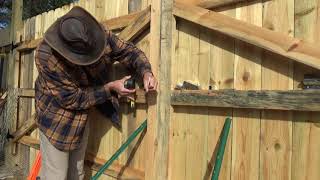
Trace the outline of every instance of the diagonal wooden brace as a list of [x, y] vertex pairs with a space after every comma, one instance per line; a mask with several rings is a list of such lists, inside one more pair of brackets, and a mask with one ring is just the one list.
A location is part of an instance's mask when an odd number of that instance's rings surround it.
[[225, 15], [196, 6], [192, 6], [181, 3], [175, 2], [174, 7], [173, 14], [176, 16], [187, 20], [210, 29], [232, 37], [267, 50], [291, 59], [301, 63], [315, 68], [320, 70], [320, 51], [317, 45], [305, 42], [302, 41], [296, 38], [290, 37], [282, 33], [274, 31], [260, 27], [229, 17]]

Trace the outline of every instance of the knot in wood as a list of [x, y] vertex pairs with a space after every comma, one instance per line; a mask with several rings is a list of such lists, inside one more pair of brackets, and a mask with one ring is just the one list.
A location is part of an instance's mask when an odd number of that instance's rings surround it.
[[280, 150], [281, 148], [281, 147], [280, 143], [276, 142], [278, 143], [275, 143], [274, 147], [276, 151]]
[[242, 77], [243, 81], [247, 82], [250, 78], [250, 72], [246, 71], [246, 73], [245, 71]]

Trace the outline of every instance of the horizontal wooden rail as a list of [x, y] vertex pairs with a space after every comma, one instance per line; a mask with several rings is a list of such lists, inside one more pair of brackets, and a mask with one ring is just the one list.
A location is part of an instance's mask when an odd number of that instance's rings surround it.
[[38, 39], [25, 41], [15, 49], [20, 52], [25, 51], [29, 51], [35, 49], [37, 46], [42, 40], [42, 38], [40, 38]]
[[[136, 12], [126, 15], [121, 16], [107, 20], [103, 22], [102, 23], [105, 28], [109, 30], [116, 30], [124, 28], [128, 26], [129, 24], [137, 19], [137, 17], [141, 16], [145, 11], [146, 10], [143, 10]], [[151, 7], [146, 8], [147, 9]]]
[[320, 90], [292, 90], [288, 91], [272, 90], [266, 90], [256, 91], [252, 90], [248, 91], [232, 90], [221, 90], [213, 91], [199, 90], [195, 90], [183, 91], [177, 90], [172, 92], [171, 99], [171, 105], [198, 106], [217, 107], [240, 108], [265, 109], [284, 110], [307, 111], [320, 111]]
[[18, 95], [19, 97], [30, 98], [34, 98], [35, 96], [35, 90], [30, 88], [19, 88], [18, 91]]
[[[18, 96], [24, 98], [34, 98], [35, 96], [35, 90], [30, 88], [19, 88], [18, 91]], [[146, 103], [146, 96], [147, 96], [144, 90], [140, 89], [137, 89], [135, 95], [135, 103], [144, 104]], [[122, 98], [121, 97], [120, 102], [126, 102], [129, 100], [126, 98]]]
[[[118, 178], [119, 174], [121, 173], [121, 179], [128, 179], [143, 180], [145, 175], [143, 171], [129, 167], [124, 167], [126, 166], [117, 163], [113, 163], [108, 170], [107, 170], [103, 173], [114, 178]], [[87, 152], [85, 157], [85, 161], [86, 159], [88, 165], [94, 170], [98, 170], [106, 161], [106, 160], [95, 156], [93, 153]], [[24, 136], [19, 140], [19, 144], [20, 143], [38, 150], [40, 149], [40, 145], [39, 140], [33, 137], [28, 136]], [[122, 174], [122, 170], [123, 168], [123, 172]]]
[[[145, 25], [140, 29], [138, 29], [138, 30], [145, 29], [148, 24], [149, 24], [150, 20], [146, 24], [146, 20], [140, 21], [142, 20], [137, 18], [142, 17], [147, 13], [145, 12], [150, 12], [151, 7], [150, 6], [144, 10], [134, 13], [114, 18], [107, 20], [103, 22], [102, 23], [103, 26], [110, 30], [114, 30], [121, 29], [126, 27], [134, 22], [136, 22], [137, 25], [134, 28], [137, 28], [137, 26]], [[34, 50], [42, 40], [44, 38], [39, 38], [39, 39], [24, 41], [20, 46], [15, 49], [20, 52]], [[133, 39], [138, 34], [137, 30], [132, 29], [133, 30], [129, 31], [125, 34], [123, 35], [130, 35], [130, 36], [129, 40]], [[124, 37], [127, 38], [127, 36]]]
[[151, 6], [150, 6], [145, 10], [133, 21], [129, 24], [128, 25], [119, 35], [120, 38], [125, 40], [127, 41], [131, 41], [134, 39], [150, 26], [151, 16]]
[[35, 115], [34, 113], [28, 120], [26, 120], [22, 126], [12, 134], [13, 138], [12, 143], [13, 141], [13, 143], [18, 141], [24, 136], [28, 133], [34, 130], [35, 128], [36, 130]]
[[237, 3], [246, 2], [253, 2], [257, 0], [195, 0], [191, 1], [181, 0], [176, 0], [176, 2], [183, 3], [185, 3], [189, 5], [196, 5], [200, 7], [208, 9], [212, 9], [222, 7], [233, 5]]
[[174, 8], [173, 12], [175, 16], [179, 17], [203, 26], [246, 42], [273, 52], [318, 69], [320, 69], [320, 54], [319, 45], [310, 44], [298, 39], [290, 37], [284, 34], [263, 28], [229, 17], [225, 15], [196, 6], [192, 6], [181, 3], [174, 3]]
[[37, 150], [41, 149], [40, 148], [40, 145], [39, 140], [33, 137], [29, 136], [23, 136], [18, 142], [22, 144], [33, 148]]

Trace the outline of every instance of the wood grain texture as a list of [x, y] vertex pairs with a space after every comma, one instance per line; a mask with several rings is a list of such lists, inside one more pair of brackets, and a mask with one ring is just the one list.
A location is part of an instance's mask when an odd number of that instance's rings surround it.
[[20, 128], [16, 131], [12, 133], [12, 135], [14, 138], [13, 137], [12, 142], [17, 142], [17, 141], [28, 133], [32, 131], [36, 128], [35, 117], [35, 115], [32, 115], [29, 119], [24, 122], [23, 123]]
[[[205, 173], [207, 166], [207, 158], [204, 156], [207, 152], [207, 131], [208, 113], [206, 108], [189, 107], [185, 107], [186, 125], [186, 158], [185, 156], [186, 164], [186, 180], [202, 179]], [[201, 59], [200, 47], [202, 50], [206, 44], [200, 44], [200, 27], [194, 27], [192, 23], [189, 22], [182, 24], [185, 32], [186, 32], [189, 39], [188, 48], [188, 54], [186, 54], [187, 58], [180, 59], [180, 62], [184, 69], [184, 75], [181, 77], [187, 80], [191, 80], [192, 82], [201, 83], [202, 86], [208, 86], [209, 78], [208, 68], [200, 69], [200, 60], [203, 60], [203, 63], [209, 62], [209, 57], [204, 57]], [[182, 61], [186, 61], [183, 64]], [[201, 156], [196, 156], [201, 154]]]
[[37, 39], [26, 41], [16, 49], [16, 50], [20, 52], [25, 51], [29, 51], [35, 49], [36, 46], [37, 48], [37, 45], [42, 41], [42, 37], [41, 39]]
[[[243, 179], [250, 180], [254, 180], [259, 179], [259, 156], [260, 114], [260, 110], [244, 109], [233, 109], [233, 116], [232, 139], [232, 147], [231, 180]], [[236, 39], [235, 44], [234, 83], [234, 88], [238, 90], [261, 90], [261, 49]], [[260, 0], [254, 4], [248, 5], [250, 6], [237, 7], [236, 12], [236, 18], [243, 21], [260, 27], [262, 23], [262, 5]]]
[[129, 0], [128, 3], [128, 12], [129, 14], [133, 12], [139, 11], [141, 8], [142, 4], [142, 0]]
[[0, 47], [6, 46], [11, 44], [10, 37], [10, 26], [6, 27], [8, 28], [2, 29], [0, 31]]
[[[159, 82], [158, 91], [157, 100], [155, 98], [148, 100], [149, 107], [148, 112], [148, 120], [147, 145], [150, 149], [146, 156], [146, 179], [160, 180], [168, 178], [168, 164], [169, 148], [168, 144], [169, 140], [169, 123], [171, 110], [169, 105], [170, 101], [171, 73], [172, 51], [172, 46], [173, 18], [172, 14], [173, 0], [165, 0], [161, 1], [153, 0], [152, 3], [151, 26], [150, 33], [151, 31], [150, 44], [150, 61], [153, 68], [153, 72], [156, 78], [157, 77]], [[153, 101], [161, 102], [154, 105], [151, 105]]]
[[248, 2], [253, 1], [255, 0], [194, 0], [190, 1], [182, 0], [175, 0], [176, 2], [189, 4], [190, 5], [195, 5], [204, 8], [208, 9], [212, 9], [224, 6], [228, 6], [233, 5], [237, 3], [244, 2]]
[[18, 92], [18, 96], [20, 97], [29, 98], [34, 98], [35, 96], [35, 92], [33, 88], [19, 88]]
[[307, 43], [295, 38], [290, 37], [282, 33], [273, 31], [253, 25], [252, 24], [237, 20], [209, 10], [199, 7], [186, 5], [181, 3], [175, 3], [173, 12], [175, 16], [177, 16], [222, 33], [243, 41], [265, 49], [310, 66], [315, 68], [320, 69], [320, 52], [315, 44]]
[[[38, 39], [38, 38], [42, 37], [43, 33], [43, 28], [44, 18], [42, 14], [35, 16], [35, 32], [34, 39]], [[35, 62], [31, 64], [33, 64], [33, 70], [34, 71], [30, 72], [30, 76], [32, 76], [32, 82], [27, 86], [30, 88], [34, 88], [35, 83], [34, 82], [38, 75], [38, 73]], [[28, 150], [30, 151], [29, 156], [29, 167], [33, 167], [32, 166], [37, 156], [38, 150], [30, 148], [32, 149]], [[29, 105], [31, 108], [31, 114], [34, 114], [35, 112], [35, 101], [34, 99], [30, 99], [31, 103]], [[37, 129], [35, 129], [30, 135], [30, 137], [37, 138], [39, 134], [39, 130]], [[34, 95], [34, 92], [31, 92], [31, 96]]]
[[[209, 84], [213, 90], [218, 90], [229, 89], [234, 88], [234, 63], [235, 57], [234, 53], [235, 49], [235, 43], [234, 39], [217, 32], [207, 29], [208, 32], [207, 37], [209, 38], [204, 37], [204, 40], [209, 39], [210, 45], [210, 60], [209, 65], [204, 62], [201, 69], [206, 67], [209, 68]], [[208, 139], [207, 137], [208, 145], [208, 153], [207, 157], [208, 167], [204, 176], [205, 177], [211, 177], [211, 171], [213, 168], [216, 155], [216, 151], [221, 131], [224, 124], [225, 119], [227, 116], [232, 117], [234, 111], [230, 108], [214, 108], [210, 107], [208, 110], [209, 119], [208, 120]], [[232, 130], [231, 131], [227, 143], [220, 174], [219, 179], [231, 179], [231, 170], [232, 168], [231, 163], [232, 153], [231, 155], [232, 143]], [[235, 17], [236, 13], [235, 8], [227, 11], [220, 12], [230, 17]], [[201, 57], [200, 62], [200, 66], [203, 61]], [[204, 52], [200, 52], [201, 54]]]
[[[147, 100], [147, 96], [145, 91], [141, 89], [137, 89], [134, 98], [134, 102], [137, 103], [142, 104], [146, 104]], [[18, 96], [24, 98], [34, 98], [35, 96], [35, 90], [32, 88], [19, 88], [18, 91]], [[123, 98], [120, 98], [120, 102], [129, 102], [129, 99], [125, 97], [121, 97]]]
[[[186, 157], [187, 151], [187, 119], [187, 111], [185, 107], [178, 107], [174, 108], [174, 112], [172, 112], [170, 119], [170, 125], [169, 148], [169, 165], [168, 163], [169, 174], [168, 179], [173, 180], [182, 180], [187, 179]], [[171, 68], [172, 77], [171, 81], [172, 83], [171, 87], [174, 87], [177, 83], [182, 81], [189, 73], [190, 66], [185, 66], [189, 61], [190, 46], [190, 42], [189, 35], [184, 29], [192, 29], [187, 27], [189, 25], [177, 20], [173, 38], [174, 42], [174, 49], [173, 56], [175, 60], [172, 63], [172, 70]]]
[[145, 30], [148, 28], [149, 28], [151, 17], [150, 5], [144, 12], [128, 25], [119, 35], [119, 37], [127, 41], [131, 41], [139, 35]]
[[[13, 0], [12, 3], [12, 10], [10, 32], [10, 42], [12, 42], [15, 44], [20, 41], [20, 35], [23, 30], [24, 30], [23, 26], [22, 15], [22, 9], [23, 5], [22, 1], [17, 0]], [[19, 53], [16, 51], [11, 52], [8, 57], [7, 74], [7, 88], [9, 89], [16, 88], [18, 85], [18, 65]], [[17, 130], [18, 124], [19, 126], [17, 119], [17, 110], [15, 109], [9, 111], [13, 111], [11, 112], [5, 112], [8, 114], [13, 114], [7, 122], [11, 122], [11, 125], [10, 130], [13, 131]], [[13, 151], [7, 153], [11, 153], [15, 154], [17, 152], [16, 144], [14, 144], [11, 149]], [[18, 164], [19, 164], [20, 158], [18, 157], [14, 157], [16, 158], [12, 158], [12, 161]], [[8, 100], [6, 104], [9, 106], [10, 104], [12, 105], [16, 103], [9, 99]], [[8, 111], [10, 108], [7, 108]]]
[[[320, 135], [320, 129], [319, 122], [320, 112], [295, 112], [293, 115], [293, 129], [292, 152], [292, 180], [315, 180], [320, 179], [320, 173], [319, 169], [320, 165], [320, 154], [316, 152], [320, 152], [320, 145], [318, 142], [318, 138]], [[295, 6], [294, 10], [295, 16], [295, 27], [294, 36], [302, 39], [307, 42], [316, 43], [320, 43], [319, 27], [320, 29], [319, 12], [317, 10], [320, 6], [320, 2], [316, 0], [294, 0]], [[319, 74], [319, 71], [315, 69], [295, 63], [294, 66], [294, 89], [301, 89], [301, 82], [304, 78], [304, 74]]]
[[[286, 179], [291, 179], [292, 135], [292, 111], [285, 111], [287, 112], [280, 111], [264, 110], [261, 114], [261, 133], [260, 162], [260, 180]], [[293, 90], [293, 62], [281, 56], [264, 51], [262, 61], [262, 90]], [[263, 17], [263, 27], [269, 29], [286, 34], [291, 37], [292, 37], [294, 30], [294, 13], [293, 15], [294, 4], [293, 0], [284, 0], [280, 1], [274, 1], [264, 2]]]
[[259, 91], [249, 90], [245, 91], [245, 90], [224, 90], [208, 91], [204, 90], [196, 91], [198, 90], [182, 91], [177, 90], [172, 93], [171, 98], [171, 105], [195, 106], [216, 107], [248, 108], [257, 109], [273, 109], [284, 110], [307, 111], [320, 111], [320, 98], [319, 100], [320, 90], [294, 90], [290, 91], [280, 90], [263, 90]]
[[122, 15], [124, 16], [117, 17], [107, 20], [104, 22], [102, 22], [103, 26], [110, 30], [115, 30], [124, 28], [138, 17], [144, 12], [142, 11], [138, 11], [127, 15]]
[[28, 136], [26, 135], [22, 137], [18, 142], [22, 144], [30, 147], [34, 149], [39, 150], [40, 148], [40, 143], [38, 139], [31, 136]]

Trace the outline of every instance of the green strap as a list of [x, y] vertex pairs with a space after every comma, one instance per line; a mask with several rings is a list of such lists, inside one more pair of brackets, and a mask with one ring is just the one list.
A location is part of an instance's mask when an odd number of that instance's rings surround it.
[[97, 180], [103, 173], [113, 162], [115, 160], [119, 157], [119, 156], [128, 146], [137, 136], [139, 134], [147, 127], [147, 120], [145, 120], [140, 126], [140, 127], [133, 132], [129, 137], [124, 144], [121, 145], [121, 146], [116, 152], [99, 170], [91, 179], [92, 180]]
[[231, 124], [231, 118], [227, 117], [223, 127], [223, 129], [221, 133], [221, 137], [220, 141], [216, 158], [214, 169], [212, 174], [212, 180], [218, 180], [221, 168], [222, 163], [225, 150], [226, 145]]

